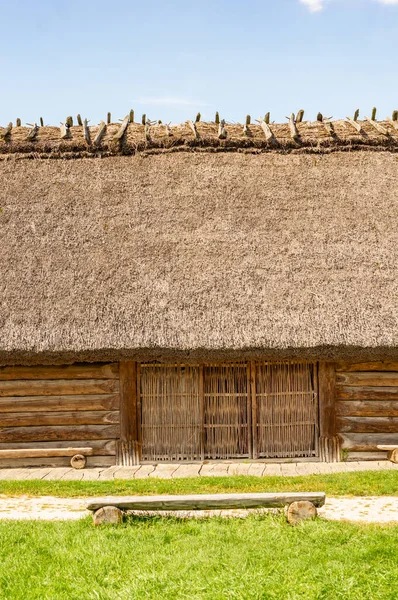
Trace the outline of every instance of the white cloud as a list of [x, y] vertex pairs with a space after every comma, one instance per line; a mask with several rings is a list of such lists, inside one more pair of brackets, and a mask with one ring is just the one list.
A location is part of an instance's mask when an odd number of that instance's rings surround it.
[[300, 0], [301, 3], [307, 6], [311, 13], [312, 12], [317, 12], [321, 11], [324, 5], [322, 0]]
[[166, 96], [148, 96], [146, 97], [142, 97], [138, 99], [138, 103], [148, 105], [178, 106], [195, 106], [197, 107], [205, 105], [203, 103], [186, 98], [182, 97]]
[[[308, 8], [310, 12], [319, 12], [324, 8], [326, 0], [298, 0]], [[380, 4], [391, 6], [398, 6], [398, 0], [372, 0]]]

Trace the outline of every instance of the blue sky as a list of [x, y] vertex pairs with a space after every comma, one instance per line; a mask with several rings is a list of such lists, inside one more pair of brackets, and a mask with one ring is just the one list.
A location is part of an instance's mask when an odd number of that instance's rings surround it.
[[20, 117], [24, 123], [37, 121], [41, 115], [46, 124], [57, 124], [67, 116], [79, 113], [94, 124], [105, 118], [107, 111], [111, 111], [114, 120], [124, 117], [132, 107], [138, 118], [144, 112], [151, 118], [176, 123], [194, 117], [199, 110], [203, 119], [213, 120], [216, 109], [228, 121], [242, 122], [248, 112], [254, 119], [270, 110], [272, 120], [284, 122], [285, 116], [302, 108], [306, 109], [306, 118], [314, 119], [318, 111], [336, 118], [348, 116], [358, 107], [362, 115], [370, 113], [372, 106], [377, 106], [379, 118], [390, 116], [393, 109], [398, 109], [397, 45], [398, 35], [398, 0], [147, 0], [143, 2], [136, 0], [0, 0], [0, 25], [2, 36], [0, 55], [1, 88], [0, 93], [0, 125]]

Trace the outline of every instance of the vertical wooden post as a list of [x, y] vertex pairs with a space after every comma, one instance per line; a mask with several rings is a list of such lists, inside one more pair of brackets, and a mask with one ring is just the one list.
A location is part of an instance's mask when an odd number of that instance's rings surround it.
[[256, 382], [256, 370], [255, 363], [256, 362], [252, 361], [250, 367], [251, 397], [251, 407], [252, 415], [251, 413], [252, 436], [252, 456], [254, 459], [258, 458], [257, 447], [257, 438], [258, 434], [257, 429], [257, 405]]
[[250, 459], [254, 458], [253, 457], [253, 438], [252, 415], [252, 387], [251, 383], [252, 371], [252, 366], [249, 361], [246, 366], [247, 380], [247, 432], [248, 454]]
[[138, 452], [137, 450], [139, 462], [141, 462], [142, 458], [143, 443], [142, 436], [142, 416], [141, 393], [141, 365], [138, 361], [136, 364], [136, 392], [137, 404], [136, 408], [137, 428]]
[[201, 460], [203, 461], [205, 457], [205, 409], [204, 386], [204, 366], [202, 363], [199, 367], [199, 397], [201, 412], [201, 421], [200, 442], [200, 446]]
[[324, 462], [340, 462], [340, 445], [338, 436], [336, 434], [335, 394], [335, 364], [326, 362], [319, 362], [318, 379], [319, 403], [319, 422], [320, 436], [319, 440], [320, 460]]
[[319, 422], [320, 407], [319, 398], [319, 362], [315, 362], [313, 365], [313, 384], [316, 406], [316, 422], [314, 435], [315, 437], [315, 456], [319, 458], [319, 437], [320, 439]]
[[137, 363], [133, 361], [121, 361], [119, 366], [120, 386], [120, 439], [118, 443], [117, 461], [120, 466], [131, 466], [140, 464], [141, 453], [140, 434], [140, 423], [138, 411], [139, 401], [137, 397]]

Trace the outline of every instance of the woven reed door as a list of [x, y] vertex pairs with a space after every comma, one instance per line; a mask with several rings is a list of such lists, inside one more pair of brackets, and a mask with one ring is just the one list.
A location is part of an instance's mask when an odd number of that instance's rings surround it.
[[205, 458], [220, 459], [249, 457], [249, 421], [248, 368], [246, 364], [236, 365], [232, 364], [221, 366], [204, 366], [203, 373], [204, 408], [204, 438]]
[[312, 457], [318, 455], [318, 438], [319, 434], [318, 419], [317, 366], [313, 363], [285, 363], [266, 362], [251, 364], [254, 371], [253, 398], [253, 429], [254, 455], [259, 457], [276, 458], [301, 457]]
[[175, 366], [142, 364], [140, 370], [140, 390], [142, 441], [142, 460], [161, 461], [201, 460], [203, 454], [202, 443], [202, 405], [200, 389], [200, 367], [179, 365]]

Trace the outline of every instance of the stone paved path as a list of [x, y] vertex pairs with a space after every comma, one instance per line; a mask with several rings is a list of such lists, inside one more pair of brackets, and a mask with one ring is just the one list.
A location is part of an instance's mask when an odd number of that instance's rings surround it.
[[69, 467], [47, 468], [10, 468], [0, 469], [0, 480], [27, 480], [31, 479], [54, 480], [71, 480], [96, 481], [118, 479], [129, 479], [154, 478], [171, 479], [185, 477], [242, 475], [263, 476], [269, 475], [292, 476], [373, 470], [398, 470], [398, 466], [388, 461], [363, 461], [361, 462], [321, 463], [317, 462], [277, 463], [245, 462], [226, 462], [183, 464], [174, 464], [162, 463], [155, 465], [146, 464], [133, 467], [124, 467], [92, 468], [81, 470], [75, 470]]
[[[87, 498], [79, 498], [69, 499], [50, 497], [31, 498], [22, 496], [15, 498], [0, 496], [0, 520], [45, 520], [49, 521], [62, 520], [74, 520], [87, 516], [91, 513], [85, 509], [87, 502]], [[327, 497], [325, 506], [318, 510], [320, 517], [330, 520], [350, 521], [366, 523], [372, 522], [381, 523], [398, 522], [398, 497], [385, 497], [369, 497], [343, 498]], [[232, 510], [216, 511], [180, 511], [172, 513], [162, 513], [182, 517], [188, 517], [201, 518], [211, 516], [234, 517], [243, 518], [251, 513], [262, 511], [244, 510]], [[143, 511], [139, 511], [139, 514], [149, 514]]]

